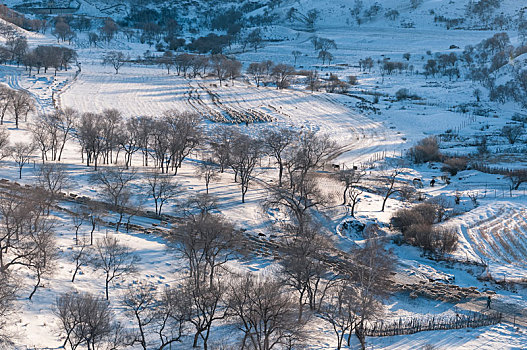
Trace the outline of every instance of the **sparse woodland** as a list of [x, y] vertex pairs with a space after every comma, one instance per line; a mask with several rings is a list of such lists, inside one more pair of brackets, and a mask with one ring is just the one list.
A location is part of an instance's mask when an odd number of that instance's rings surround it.
[[[357, 0], [324, 5], [305, 0], [290, 3], [282, 0], [242, 1], [80, 1], [78, 6], [68, 2], [0, 5], [0, 173], [0, 349], [236, 349], [257, 350], [407, 348], [435, 349], [434, 341], [451, 348], [525, 344], [525, 298], [527, 151], [527, 20], [525, 9], [499, 0], [460, 0], [452, 7], [425, 0], [409, 0], [398, 3]], [[412, 335], [427, 330], [431, 340]]]

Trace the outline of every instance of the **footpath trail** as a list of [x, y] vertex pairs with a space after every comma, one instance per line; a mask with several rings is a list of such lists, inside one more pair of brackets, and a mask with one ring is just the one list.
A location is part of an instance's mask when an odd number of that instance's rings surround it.
[[[491, 311], [497, 311], [502, 313], [503, 317], [503, 322], [511, 324], [516, 326], [527, 327], [527, 310], [519, 305], [510, 303], [504, 302], [498, 299], [493, 299], [491, 303]], [[460, 308], [465, 310], [485, 313], [490, 311], [486, 307], [486, 298], [480, 298], [457, 304], [456, 306]]]

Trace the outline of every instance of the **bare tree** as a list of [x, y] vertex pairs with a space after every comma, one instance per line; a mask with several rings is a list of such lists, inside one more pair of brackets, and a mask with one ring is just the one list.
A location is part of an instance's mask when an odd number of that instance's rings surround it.
[[191, 301], [183, 288], [178, 288], [172, 287], [170, 288], [166, 288], [162, 293], [156, 309], [156, 316], [154, 320], [156, 327], [156, 331], [160, 340], [159, 350], [162, 350], [174, 343], [179, 342], [184, 334], [184, 327], [191, 317], [191, 309], [192, 311]]
[[166, 175], [159, 174], [158, 172], [152, 172], [147, 175], [147, 187], [151, 197], [154, 199], [155, 207], [155, 211], [156, 215], [161, 215], [163, 205], [175, 198], [179, 191], [180, 187], [178, 183], [172, 180], [172, 178]]
[[263, 46], [263, 41], [261, 29], [257, 28], [249, 33], [246, 39], [246, 41], [249, 45], [251, 47], [257, 52], [258, 48], [264, 47]]
[[12, 334], [7, 330], [11, 324], [12, 316], [15, 306], [17, 285], [15, 284], [11, 275], [4, 271], [0, 271], [0, 282], [2, 286], [0, 289], [0, 348], [3, 347], [8, 348], [14, 345], [12, 342]]
[[261, 63], [255, 62], [251, 62], [253, 63], [250, 63], [247, 69], [247, 74], [251, 75], [258, 88], [266, 74], [266, 70], [265, 66]]
[[525, 182], [527, 182], [527, 170], [523, 169], [519, 169], [517, 170], [511, 170], [506, 173], [505, 177], [508, 179], [509, 183], [510, 192], [512, 195], [512, 190], [518, 190], [521, 184]]
[[44, 209], [46, 198], [42, 196], [40, 192], [33, 189], [29, 192], [21, 189], [16, 189], [4, 192], [0, 202], [0, 212], [1, 216], [0, 227], [0, 275], [7, 274], [13, 267], [23, 267], [34, 273], [36, 278], [34, 288], [29, 296], [30, 300], [40, 285], [42, 280], [52, 269], [54, 260], [56, 256], [55, 237], [53, 230], [53, 224], [44, 214]]
[[381, 180], [382, 184], [381, 192], [383, 193], [383, 201], [381, 211], [384, 211], [386, 203], [389, 197], [394, 194], [398, 192], [399, 190], [397, 186], [397, 177], [401, 174], [402, 170], [398, 166], [392, 170], [388, 172], [384, 172], [381, 176]]
[[30, 94], [22, 90], [19, 90], [12, 94], [11, 95], [11, 102], [10, 107], [14, 115], [15, 119], [16, 128], [18, 129], [19, 125], [19, 121], [21, 117], [27, 118], [27, 114], [35, 109], [34, 105], [34, 101]]
[[40, 164], [37, 175], [37, 185], [47, 191], [49, 195], [49, 205], [53, 204], [65, 189], [72, 187], [72, 181], [66, 172], [66, 169], [64, 165], [56, 163], [47, 163], [45, 164]]
[[167, 120], [164, 119], [152, 120], [152, 126], [150, 132], [151, 140], [149, 146], [151, 154], [155, 161], [155, 165], [160, 168], [162, 173], [165, 173], [165, 167], [167, 173], [171, 163], [172, 163], [172, 155], [170, 151], [170, 143], [169, 128], [167, 124]]
[[324, 162], [337, 151], [337, 144], [331, 140], [328, 135], [320, 135], [315, 132], [307, 132], [302, 134], [295, 146], [295, 152], [290, 154], [285, 164], [289, 177], [291, 187], [293, 187], [293, 180], [302, 183], [309, 173], [310, 174], [325, 163]]
[[344, 344], [344, 338], [348, 332], [349, 335], [353, 331], [357, 318], [351, 303], [350, 292], [350, 287], [348, 283], [341, 283], [329, 294], [327, 300], [322, 307], [320, 313], [320, 317], [331, 324], [337, 339], [337, 350], [340, 350]]
[[127, 170], [123, 167], [105, 167], [92, 175], [92, 179], [102, 187], [102, 196], [106, 203], [110, 205], [112, 210], [113, 210], [119, 214], [119, 219], [116, 226], [116, 231], [118, 231], [123, 219], [127, 207], [131, 204], [132, 200], [131, 183], [136, 177], [136, 171]]
[[86, 153], [86, 163], [88, 167], [93, 160], [95, 170], [97, 170], [99, 157], [106, 149], [107, 143], [104, 138], [104, 120], [100, 115], [92, 113], [83, 113], [79, 119], [77, 125], [77, 131], [76, 135], [78, 140], [81, 145], [81, 153], [84, 158], [84, 153]]
[[109, 306], [108, 302], [89, 293], [76, 294], [72, 293], [65, 293], [56, 298], [54, 312], [60, 323], [61, 330], [65, 335], [64, 348], [68, 343], [73, 350], [84, 343], [90, 350], [102, 348], [101, 346], [106, 345], [113, 349], [117, 349], [123, 338], [122, 329], [120, 325], [114, 321], [114, 316]]
[[47, 155], [50, 150], [52, 146], [52, 141], [51, 136], [45, 128], [43, 128], [40, 122], [36, 123], [31, 125], [30, 124], [29, 129], [32, 135], [32, 144], [40, 150], [42, 162], [43, 164], [47, 159]]
[[229, 165], [232, 146], [231, 145], [237, 133], [233, 128], [226, 126], [219, 126], [215, 127], [209, 140], [209, 144], [212, 149], [214, 157], [217, 162], [220, 166], [220, 173], [223, 173], [225, 168]]
[[319, 187], [316, 179], [312, 176], [306, 176], [302, 181], [296, 174], [292, 181], [292, 186], [288, 188], [275, 186], [270, 187], [270, 193], [264, 204], [265, 207], [280, 207], [285, 209], [297, 226], [300, 234], [304, 231], [310, 221], [310, 217], [307, 210], [325, 205], [328, 201], [328, 197], [323, 194]]
[[93, 253], [86, 239], [82, 239], [80, 245], [76, 241], [76, 246], [72, 248], [72, 251], [70, 257], [75, 264], [75, 268], [73, 273], [71, 282], [74, 282], [77, 274], [83, 266], [87, 266], [93, 258]]
[[336, 274], [332, 273], [321, 259], [324, 253], [331, 249], [331, 244], [319, 234], [320, 228], [311, 224], [302, 232], [298, 232], [298, 228], [293, 232], [293, 236], [284, 238], [284, 256], [282, 262], [283, 268], [282, 272], [285, 278], [285, 283], [293, 288], [297, 292], [298, 298], [298, 317], [299, 321], [302, 319], [304, 307], [307, 304], [312, 311], [319, 311], [324, 300], [329, 291], [338, 281]]
[[126, 62], [130, 60], [130, 58], [123, 53], [119, 51], [109, 51], [103, 58], [103, 64], [108, 65], [112, 65], [115, 70], [116, 74], [118, 74], [119, 70]]
[[18, 35], [16, 35], [7, 39], [6, 44], [7, 49], [12, 55], [11, 59], [16, 61], [18, 66], [28, 49], [28, 43], [26, 37]]
[[276, 64], [272, 69], [272, 76], [274, 77], [277, 89], [283, 89], [289, 87], [291, 77], [296, 74], [295, 68], [292, 66], [284, 64]]
[[119, 30], [118, 26], [113, 19], [109, 18], [106, 18], [102, 27], [99, 28], [100, 33], [102, 38], [103, 38], [109, 43], [113, 38], [118, 31]]
[[[27, 266], [27, 262], [26, 257], [30, 257], [31, 253], [34, 249], [34, 243], [30, 235], [25, 234], [31, 230], [25, 230], [26, 226], [33, 222], [41, 213], [35, 204], [28, 201], [25, 196], [21, 196], [21, 192], [13, 190], [7, 192], [0, 199], [0, 212], [1, 216], [0, 229], [0, 273], [6, 273], [11, 268], [18, 265], [23, 266]], [[20, 200], [12, 200], [16, 198]]]
[[188, 278], [184, 287], [187, 297], [191, 302], [189, 322], [195, 327], [195, 333], [193, 339], [193, 348], [198, 347], [198, 342], [201, 337], [204, 350], [208, 350], [208, 340], [211, 332], [212, 326], [215, 321], [221, 320], [227, 318], [227, 310], [220, 305], [225, 297], [225, 287], [221, 285], [219, 281], [212, 284], [203, 284], [198, 282], [192, 278]]
[[119, 130], [122, 123], [123, 118], [122, 114], [119, 110], [115, 109], [105, 109], [102, 113], [102, 119], [101, 128], [103, 143], [104, 144], [102, 153], [103, 159], [106, 164], [111, 164], [113, 161], [113, 151], [117, 150], [115, 161], [117, 164], [119, 151], [118, 142]]
[[[201, 141], [202, 137], [202, 131], [200, 126], [201, 118], [198, 114], [192, 113], [182, 113], [173, 110], [165, 112], [166, 127], [168, 128], [170, 140], [169, 145], [169, 150], [172, 161], [172, 167], [176, 175], [177, 171], [182, 165], [183, 160], [189, 155], [191, 151], [197, 147]], [[167, 173], [168, 171], [168, 163], [167, 165]]]
[[109, 284], [116, 279], [132, 274], [136, 272], [136, 264], [141, 259], [129, 248], [118, 243], [117, 238], [111, 235], [106, 235], [105, 237], [98, 240], [96, 244], [95, 252], [96, 258], [93, 265], [104, 272], [105, 276], [105, 292], [106, 300], [109, 300]]
[[514, 144], [525, 132], [524, 126], [520, 125], [516, 125], [512, 126], [508, 125], [503, 127], [501, 131], [501, 135], [506, 138], [509, 142], [510, 144]]
[[194, 215], [190, 215], [183, 224], [179, 225], [172, 231], [171, 238], [180, 244], [179, 249], [188, 263], [190, 277], [196, 281], [196, 283], [202, 285], [206, 280], [209, 285], [213, 284], [218, 270], [234, 256], [235, 252], [235, 247], [242, 242], [242, 236], [239, 231], [234, 229], [233, 225], [222, 217], [205, 212], [204, 214]]
[[72, 31], [68, 23], [65, 22], [64, 19], [59, 17], [60, 19], [59, 21], [58, 18], [55, 22], [55, 27], [53, 32], [52, 33], [56, 38], [57, 36], [57, 42], [58, 44], [59, 40], [65, 41], [67, 37], [71, 35]]
[[312, 9], [307, 12], [306, 16], [304, 16], [304, 20], [308, 29], [310, 30], [314, 30], [315, 24], [318, 19], [319, 19], [320, 15], [320, 11], [319, 11], [316, 9]]
[[382, 239], [378, 236], [377, 231], [374, 229], [366, 233], [366, 242], [363, 247], [355, 249], [352, 253], [353, 258], [352, 267], [352, 275], [353, 286], [349, 289], [350, 293], [349, 296], [353, 311], [358, 316], [354, 328], [356, 334], [361, 344], [362, 349], [365, 349], [365, 332], [366, 322], [377, 318], [382, 312], [384, 307], [382, 301], [390, 294], [393, 284], [391, 277], [394, 267], [394, 259], [392, 253], [385, 250], [382, 243]]
[[203, 76], [204, 75], [207, 68], [210, 63], [209, 58], [206, 56], [198, 55], [194, 55], [191, 60], [192, 76], [195, 78], [199, 73], [200, 75], [200, 71], [203, 72]]
[[190, 197], [181, 204], [180, 208], [184, 214], [184, 216], [188, 218], [193, 219], [194, 216], [198, 216], [202, 218], [209, 214], [211, 214], [213, 210], [217, 209], [218, 207], [217, 199], [213, 196], [208, 194], [199, 194]]
[[157, 301], [155, 298], [157, 293], [155, 286], [149, 283], [143, 282], [139, 282], [128, 287], [123, 296], [122, 302], [125, 307], [127, 313], [136, 320], [139, 333], [137, 339], [143, 349], [146, 350], [152, 347], [148, 347], [146, 334], [149, 333], [148, 327], [155, 322]]
[[28, 261], [28, 267], [33, 270], [36, 276], [36, 282], [29, 296], [29, 300], [31, 300], [33, 296], [41, 285], [42, 279], [53, 271], [54, 265], [54, 261], [57, 257], [57, 251], [55, 237], [52, 224], [47, 220], [36, 220], [31, 226], [32, 230], [29, 233], [33, 242], [34, 246], [31, 257]]
[[92, 43], [95, 46], [97, 46], [97, 42], [99, 41], [99, 36], [98, 34], [94, 32], [90, 32], [89, 34], [88, 32], [88, 39], [90, 47], [91, 47]]
[[9, 133], [4, 127], [0, 127], [0, 160], [1, 160], [5, 158], [9, 155], [10, 150], [9, 145]]
[[312, 93], [319, 90], [321, 85], [319, 76], [318, 71], [314, 70], [310, 70], [312, 71], [309, 71], [306, 77], [306, 88], [309, 89]]
[[142, 148], [142, 139], [141, 134], [143, 130], [142, 130], [141, 126], [142, 122], [140, 117], [131, 117], [122, 124], [117, 126], [119, 128], [116, 132], [116, 140], [120, 150], [122, 150], [125, 154], [125, 166], [127, 169], [131, 166], [133, 154]]
[[22, 177], [22, 170], [25, 165], [29, 162], [32, 156], [35, 149], [33, 143], [28, 143], [18, 142], [9, 148], [9, 152], [12, 158], [18, 166], [19, 170], [19, 179], [23, 178]]
[[149, 152], [148, 148], [150, 144], [152, 136], [152, 128], [155, 124], [152, 117], [145, 116], [140, 118], [139, 117], [139, 121], [137, 125], [137, 135], [136, 137], [138, 146], [142, 153], [143, 157], [143, 166], [148, 166], [148, 158]]
[[209, 185], [211, 181], [215, 181], [219, 178], [218, 171], [218, 167], [212, 162], [212, 158], [201, 162], [198, 167], [196, 171], [196, 173], [199, 177], [205, 181], [206, 191], [207, 195], [209, 192]]
[[297, 132], [293, 130], [285, 128], [282, 128], [277, 130], [273, 129], [267, 129], [263, 131], [262, 141], [267, 153], [271, 155], [276, 161], [279, 167], [278, 186], [281, 187], [284, 168], [285, 156], [292, 151], [293, 144], [298, 140], [299, 136]]
[[347, 205], [348, 199], [351, 207], [351, 211], [350, 215], [354, 217], [355, 208], [360, 196], [363, 192], [359, 185], [359, 184], [365, 175], [364, 171], [356, 169], [343, 169], [338, 174], [338, 178], [345, 186], [343, 194], [343, 205]]
[[167, 68], [167, 74], [170, 74], [170, 69], [174, 66], [175, 62], [173, 52], [171, 51], [165, 51], [164, 53], [158, 60], [159, 65], [165, 67], [166, 70]]
[[322, 63], [324, 66], [327, 60], [329, 65], [331, 61], [332, 61], [334, 57], [329, 51], [325, 50], [321, 50], [318, 55], [318, 59], [322, 59]]
[[104, 216], [108, 214], [106, 209], [105, 206], [99, 203], [91, 203], [86, 213], [90, 222], [91, 226], [90, 237], [90, 245], [92, 246], [94, 243], [94, 232], [96, 228], [98, 223], [101, 219]]
[[297, 50], [293, 50], [292, 53], [292, 54], [294, 58], [294, 64], [296, 65], [298, 57], [300, 57], [302, 54], [303, 53]]
[[10, 108], [12, 102], [13, 96], [14, 95], [16, 91], [8, 87], [4, 86], [0, 86], [0, 125], [3, 125], [4, 119], [7, 112]]
[[228, 69], [226, 62], [228, 59], [224, 56], [220, 54], [216, 54], [211, 56], [211, 67], [214, 72], [220, 83], [220, 86], [222, 86], [222, 82], [227, 78], [228, 74]]
[[52, 148], [52, 160], [56, 161], [56, 160], [60, 161], [66, 143], [72, 136], [74, 126], [79, 117], [78, 112], [70, 108], [66, 108], [58, 111], [56, 113], [52, 114], [46, 124], [55, 141]]
[[233, 140], [231, 146], [232, 148], [230, 153], [229, 164], [235, 173], [235, 182], [237, 179], [241, 187], [242, 199], [242, 203], [245, 203], [245, 196], [248, 190], [252, 175], [257, 163], [261, 158], [261, 142], [259, 139], [253, 138], [247, 135], [239, 133]]
[[287, 291], [279, 281], [266, 278], [260, 278], [247, 274], [230, 283], [228, 297], [228, 304], [235, 322], [244, 334], [240, 349], [268, 350], [282, 348], [288, 344], [288, 340], [293, 336], [300, 336], [304, 324], [298, 322], [297, 310]]
[[231, 79], [232, 84], [234, 84], [234, 80], [240, 76], [241, 74], [242, 65], [241, 62], [233, 59], [225, 61], [225, 62], [227, 73], [227, 77]]

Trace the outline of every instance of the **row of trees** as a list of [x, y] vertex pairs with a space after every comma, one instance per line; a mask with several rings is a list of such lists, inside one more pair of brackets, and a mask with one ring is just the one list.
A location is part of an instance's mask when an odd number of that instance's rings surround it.
[[[147, 56], [143, 59], [139, 59], [142, 63], [157, 64], [166, 69], [168, 75], [173, 70], [179, 75], [186, 77], [204, 76], [208, 73], [217, 77], [221, 86], [223, 82], [229, 79], [233, 82], [242, 75], [242, 65], [240, 61], [219, 54], [209, 55], [197, 55], [185, 53], [175, 54], [171, 51], [167, 51], [161, 56]], [[355, 76], [348, 77], [348, 82], [340, 80], [337, 75], [331, 74], [327, 81], [323, 80], [316, 70], [310, 71], [297, 71], [292, 65], [284, 64], [276, 64], [269, 60], [250, 63], [245, 72], [257, 86], [274, 84], [279, 89], [284, 89], [290, 86], [293, 79], [298, 76], [304, 77], [306, 88], [312, 91], [317, 91], [323, 86], [329, 93], [344, 93], [348, 91], [350, 85], [357, 85], [357, 80]], [[122, 66], [128, 63], [138, 62], [123, 53], [118, 51], [110, 51], [103, 58], [103, 64], [112, 66], [117, 74]]]
[[[273, 159], [277, 169], [277, 184], [273, 188], [272, 203], [282, 205], [287, 208], [300, 226], [304, 223], [303, 217], [308, 209], [327, 202], [329, 198], [320, 191], [316, 177], [316, 170], [324, 165], [337, 150], [337, 145], [324, 136], [313, 132], [303, 132], [286, 128], [265, 130], [258, 134], [249, 136], [232, 126], [218, 126], [207, 132], [202, 129], [200, 116], [193, 114], [168, 111], [161, 118], [143, 117], [133, 117], [125, 120], [117, 110], [106, 110], [100, 114], [90, 113], [79, 114], [73, 110], [67, 109], [53, 114], [40, 116], [30, 128], [33, 135], [32, 147], [20, 147], [20, 170], [29, 160], [35, 150], [39, 150], [42, 161], [60, 161], [66, 142], [73, 139], [77, 140], [81, 146], [81, 159], [88, 166], [94, 165], [96, 171], [100, 164], [123, 164], [123, 171], [131, 167], [134, 154], [140, 154], [143, 166], [153, 165], [163, 174], [176, 174], [190, 153], [199, 149], [203, 156], [196, 173], [204, 180], [208, 193], [208, 186], [224, 169], [231, 169], [236, 183], [240, 184], [242, 203], [253, 179], [255, 171], [266, 156]], [[343, 169], [337, 173], [337, 179], [345, 185], [343, 205], [349, 203], [352, 215], [362, 193], [365, 189], [360, 183], [365, 174], [359, 169]], [[397, 179], [400, 169], [392, 173], [387, 173], [379, 178], [380, 192], [383, 197], [383, 209], [388, 198], [401, 190]], [[168, 187], [161, 179], [152, 179], [152, 192]], [[160, 195], [155, 195], [154, 201], [161, 200]], [[156, 214], [161, 211], [156, 202]]]
[[30, 49], [28, 45], [25, 37], [16, 35], [9, 38], [6, 42], [5, 46], [0, 46], [0, 62], [5, 64], [7, 62], [14, 62], [18, 64], [22, 63], [29, 72], [30, 76], [33, 68], [37, 69], [38, 75], [43, 67], [46, 74], [49, 68], [55, 68], [55, 75], [58, 69], [67, 69], [72, 62], [76, 61], [77, 55], [76, 51], [66, 47], [46, 45], [40, 45], [36, 48]]
[[71, 63], [75, 62], [77, 58], [77, 54], [75, 50], [69, 48], [57, 46], [41, 45], [29, 51], [24, 55], [22, 61], [29, 73], [30, 76], [33, 68], [37, 70], [37, 74], [40, 74], [41, 68], [44, 68], [44, 73], [47, 73], [48, 68], [55, 68], [55, 76], [58, 70], [62, 70], [63, 69], [67, 71], [68, 67]]

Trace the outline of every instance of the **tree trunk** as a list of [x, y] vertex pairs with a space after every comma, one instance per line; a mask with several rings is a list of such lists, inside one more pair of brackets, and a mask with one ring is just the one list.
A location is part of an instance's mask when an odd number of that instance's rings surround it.
[[74, 271], [71, 282], [74, 283], [75, 278], [78, 271], [80, 267], [79, 265], [76, 265], [75, 271]]
[[105, 292], [106, 300], [109, 300], [109, 284], [108, 275], [105, 281]]
[[37, 289], [40, 285], [41, 281], [41, 276], [40, 272], [37, 272], [37, 281], [36, 285], [35, 285], [33, 290], [29, 296], [29, 300], [31, 300], [33, 296], [37, 290]]
[[198, 344], [198, 340], [200, 333], [201, 332], [197, 332], [194, 336], [193, 341], [193, 348], [197, 348], [198, 347], [197, 342]]
[[390, 194], [388, 193], [384, 198], [383, 200], [382, 207], [381, 211], [384, 212], [385, 208], [385, 207], [387, 200], [388, 199]]

